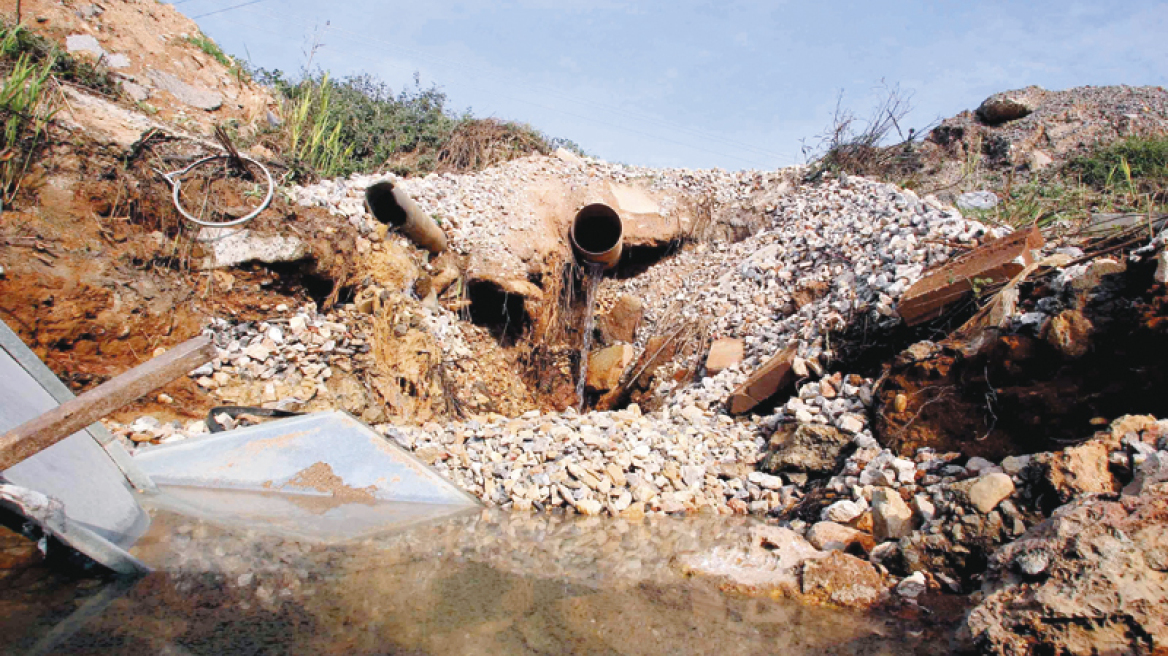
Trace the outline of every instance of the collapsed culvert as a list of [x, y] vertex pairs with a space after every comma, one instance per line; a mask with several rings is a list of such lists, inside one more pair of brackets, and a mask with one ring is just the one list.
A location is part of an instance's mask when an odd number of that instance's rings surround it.
[[261, 268], [269, 272], [274, 277], [265, 285], [274, 292], [291, 297], [305, 295], [320, 307], [326, 307], [334, 303], [348, 303], [356, 297], [356, 287], [349, 285], [339, 284], [330, 271], [322, 269], [319, 262], [314, 258], [310, 257], [289, 262], [257, 263], [255, 268]]
[[420, 247], [434, 254], [444, 252], [447, 244], [445, 234], [433, 219], [424, 213], [406, 193], [387, 180], [370, 185], [365, 192], [365, 202], [369, 211], [378, 221], [399, 231]]
[[1152, 280], [1154, 263], [1131, 264], [1111, 274], [1122, 265], [1098, 262], [1096, 275], [1089, 272], [1068, 284], [1082, 286], [1058, 304], [1039, 280], [1031, 296], [1024, 290], [1019, 303], [1028, 309], [1041, 303], [1051, 311], [1045, 328], [1033, 330], [989, 330], [939, 341], [917, 343], [893, 360], [877, 393], [878, 408], [873, 429], [881, 443], [899, 453], [908, 455], [923, 447], [998, 460], [1006, 456], [1057, 450], [1087, 438], [1103, 423], [1130, 413], [1160, 415], [1168, 411], [1168, 402], [1159, 391], [1167, 382], [1162, 354], [1168, 346], [1168, 331], [1164, 330], [1168, 299]]
[[610, 277], [619, 280], [625, 280], [637, 277], [645, 273], [657, 264], [679, 252], [683, 244], [682, 239], [673, 239], [668, 241], [643, 244], [625, 244], [620, 260], [610, 273]]
[[467, 310], [471, 322], [486, 329], [502, 346], [511, 346], [517, 343], [528, 331], [531, 325], [531, 319], [528, 313], [525, 296], [507, 290], [497, 282], [487, 279], [475, 279], [468, 282], [466, 293], [468, 302]]

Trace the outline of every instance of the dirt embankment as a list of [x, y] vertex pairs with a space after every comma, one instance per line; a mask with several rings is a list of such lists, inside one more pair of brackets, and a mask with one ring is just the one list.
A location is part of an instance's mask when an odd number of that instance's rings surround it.
[[[368, 215], [360, 200], [373, 175], [284, 190], [260, 216], [227, 239], [210, 240], [177, 214], [160, 171], [171, 171], [209, 151], [205, 127], [221, 119], [257, 120], [261, 104], [230, 103], [230, 69], [192, 54], [171, 8], [135, 2], [85, 8], [34, 2], [24, 6], [58, 39], [83, 30], [111, 53], [127, 52], [131, 82], [168, 107], [147, 118], [125, 97], [111, 101], [76, 91], [0, 228], [0, 314], [62, 378], [81, 390], [209, 327], [221, 351], [214, 362], [114, 417], [116, 433], [138, 443], [183, 439], [210, 406], [223, 403], [340, 409], [359, 415], [487, 503], [511, 510], [613, 515], [637, 522], [647, 513], [754, 514], [778, 522], [739, 544], [679, 560], [690, 574], [726, 577], [728, 589], [857, 608], [889, 603], [912, 614], [918, 598], [939, 607], [989, 581], [988, 608], [1017, 622], [972, 615], [967, 627], [985, 644], [1025, 644], [1020, 626], [1033, 619], [1058, 625], [1056, 604], [1018, 612], [1007, 605], [1049, 571], [1048, 591], [1082, 564], [1057, 534], [1097, 509], [1116, 530], [1162, 525], [1160, 491], [1165, 428], [1152, 419], [1120, 415], [1167, 411], [1160, 396], [1165, 309], [1163, 239], [1141, 255], [1134, 244], [1088, 241], [1027, 248], [1062, 260], [1028, 271], [1009, 307], [971, 337], [953, 330], [997, 301], [1004, 280], [970, 280], [959, 308], [909, 331], [898, 312], [918, 281], [1008, 232], [963, 216], [936, 198], [847, 175], [800, 185], [801, 171], [767, 173], [641, 169], [563, 156], [527, 158], [471, 175], [439, 175], [399, 182], [448, 235], [450, 250], [433, 257]], [[1007, 96], [941, 126], [921, 150], [938, 149], [937, 180], [945, 184], [949, 164], [971, 153], [1013, 171], [1072, 153], [1078, 144], [1155, 125], [1164, 108], [1152, 90], [1109, 90], [1069, 97], [1031, 90], [1036, 100]], [[587, 281], [573, 262], [565, 233], [574, 211], [588, 202], [607, 202], [628, 217], [627, 258], [601, 280], [593, 318], [587, 315]], [[585, 380], [588, 403], [619, 390], [611, 412], [574, 413], [576, 382], [585, 362], [598, 365]], [[774, 383], [752, 408], [732, 412], [725, 402], [760, 372]], [[1056, 567], [1023, 561], [1004, 544], [1042, 539]], [[177, 54], [178, 47], [203, 69], [176, 65], [165, 71], [203, 89], [192, 95], [153, 73]], [[1115, 114], [1143, 98], [1149, 108], [1124, 124]], [[1161, 572], [1162, 553], [1141, 547], [1147, 568]], [[1145, 498], [1152, 511], [1129, 520], [1139, 503], [1099, 495]], [[1159, 616], [1152, 612], [1128, 620], [1133, 635]], [[236, 189], [219, 200], [245, 205], [252, 197]], [[1059, 120], [1090, 126], [1082, 132], [1055, 130]], [[1061, 633], [1050, 628], [1042, 644], [1058, 645]], [[580, 352], [593, 335], [604, 350]], [[1114, 581], [1096, 587], [1118, 596]], [[1049, 517], [1068, 503], [1066, 519]]]
[[1054, 91], [1035, 86], [993, 94], [976, 108], [945, 119], [915, 140], [881, 150], [879, 157], [871, 157], [872, 168], [865, 169], [862, 163], [856, 173], [907, 185], [923, 193], [933, 193], [943, 200], [954, 202], [961, 193], [987, 189], [1008, 194], [1011, 189], [1033, 180], [1048, 180], [1059, 173], [1063, 166], [1075, 157], [1086, 155], [1095, 147], [1131, 137], [1154, 137], [1168, 134], [1168, 92], [1163, 87], [1089, 86]]

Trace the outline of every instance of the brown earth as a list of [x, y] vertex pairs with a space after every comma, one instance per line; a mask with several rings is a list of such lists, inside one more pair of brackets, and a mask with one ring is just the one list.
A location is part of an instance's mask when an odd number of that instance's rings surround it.
[[[187, 130], [208, 134], [215, 123], [233, 121], [245, 128], [262, 122], [268, 110], [278, 111], [275, 101], [266, 90], [218, 62], [187, 39], [201, 35], [198, 26], [171, 5], [150, 0], [125, 0], [96, 4], [87, 4], [46, 0], [22, 0], [20, 4], [25, 24], [41, 35], [51, 38], [64, 48], [67, 36], [80, 34], [93, 36], [107, 53], [125, 55], [130, 59], [128, 67], [111, 70], [115, 78], [136, 83], [148, 88], [151, 97], [144, 101], [143, 108], [157, 110], [153, 117], [164, 122], [181, 124]], [[191, 85], [195, 85], [223, 96], [222, 106], [212, 112], [189, 107], [167, 91], [151, 88], [150, 71], [168, 73]], [[17, 1], [1, 0], [0, 9], [7, 17], [15, 15]], [[135, 107], [134, 100], [124, 96], [118, 101], [126, 107]], [[74, 55], [97, 60], [84, 52]]]
[[919, 344], [901, 354], [891, 364], [879, 392], [874, 426], [881, 443], [910, 458], [921, 447], [999, 460], [1005, 456], [1056, 450], [1090, 435], [1096, 426], [1126, 414], [1165, 414], [1168, 404], [1155, 390], [1168, 381], [1163, 354], [1168, 353], [1165, 313], [1168, 303], [1165, 287], [1154, 283], [1150, 266], [1140, 266], [1118, 275], [1108, 276], [1109, 293], [1096, 293], [1082, 311], [1098, 329], [1080, 345], [1083, 352], [1062, 350], [1040, 336], [982, 334], [977, 348], [959, 340]]

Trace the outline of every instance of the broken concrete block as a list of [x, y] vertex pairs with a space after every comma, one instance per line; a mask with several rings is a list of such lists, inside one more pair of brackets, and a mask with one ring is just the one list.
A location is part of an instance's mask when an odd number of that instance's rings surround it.
[[877, 488], [872, 494], [872, 506], [873, 532], [877, 541], [881, 542], [892, 539], [899, 539], [912, 532], [913, 513], [897, 491], [889, 488]]
[[85, 34], [74, 34], [66, 37], [66, 48], [69, 53], [74, 53], [83, 52], [91, 55], [96, 58], [101, 58], [105, 53], [105, 51], [96, 38], [91, 35]]
[[632, 362], [634, 358], [634, 348], [628, 344], [619, 344], [595, 351], [589, 357], [589, 363], [586, 381], [587, 389], [598, 392], [605, 392], [616, 388], [619, 384], [624, 371]]
[[830, 521], [820, 521], [812, 526], [808, 531], [806, 538], [812, 545], [821, 550], [827, 551], [834, 550], [847, 550], [851, 548], [861, 548], [865, 553], [870, 551], [875, 545], [873, 537], [857, 529]]
[[147, 75], [156, 87], [168, 92], [181, 102], [192, 107], [209, 111], [217, 110], [223, 104], [223, 98], [219, 94], [205, 88], [188, 84], [177, 77], [171, 74], [151, 69], [147, 71]]
[[853, 442], [851, 437], [830, 426], [814, 424], [786, 424], [779, 428], [770, 439], [770, 451], [762, 462], [761, 469], [771, 474], [792, 471], [821, 474], [833, 472], [845, 449]]
[[[203, 229], [198, 236], [209, 253], [203, 264], [204, 269], [233, 267], [247, 262], [257, 261], [267, 263], [286, 262], [298, 260], [306, 256], [308, 252], [305, 242], [294, 236], [259, 236], [246, 229], [225, 230], [221, 229]], [[223, 236], [213, 236], [217, 231]]]
[[792, 346], [781, 351], [760, 367], [740, 386], [730, 396], [727, 402], [729, 413], [735, 415], [747, 412], [788, 386], [794, 381], [795, 375], [792, 366], [796, 353], [796, 347]]
[[706, 362], [706, 368], [709, 375], [713, 376], [741, 362], [744, 358], [744, 342], [739, 339], [724, 338], [713, 341]]

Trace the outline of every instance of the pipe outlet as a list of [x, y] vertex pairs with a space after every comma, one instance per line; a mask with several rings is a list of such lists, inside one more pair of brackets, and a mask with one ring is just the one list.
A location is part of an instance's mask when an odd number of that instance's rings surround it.
[[425, 214], [409, 196], [390, 181], [386, 180], [375, 183], [365, 190], [365, 201], [368, 211], [379, 221], [399, 231], [420, 247], [434, 254], [442, 253], [447, 247], [446, 237], [443, 231], [431, 217]]
[[618, 263], [622, 254], [623, 222], [617, 213], [610, 206], [600, 203], [585, 206], [575, 216], [570, 233], [572, 245], [578, 260], [587, 263], [600, 265], [605, 269], [610, 269]]

